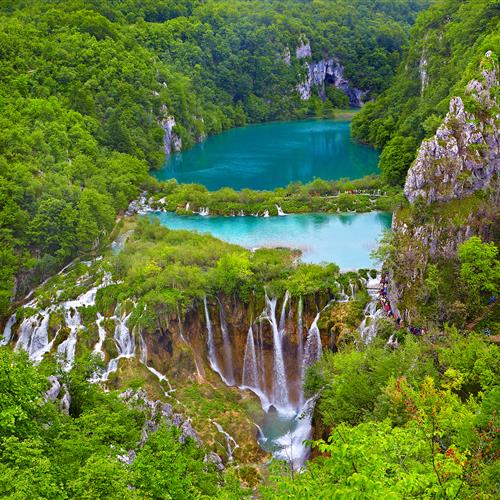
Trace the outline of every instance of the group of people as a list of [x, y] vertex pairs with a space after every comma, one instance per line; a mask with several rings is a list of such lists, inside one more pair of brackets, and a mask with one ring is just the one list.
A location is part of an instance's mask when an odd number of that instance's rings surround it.
[[424, 328], [406, 325], [401, 317], [393, 312], [388, 296], [389, 278], [389, 274], [387, 271], [381, 278], [379, 292], [379, 300], [385, 313], [388, 318], [393, 318], [395, 321], [398, 328], [407, 328], [409, 332], [416, 336], [422, 336], [425, 332]]

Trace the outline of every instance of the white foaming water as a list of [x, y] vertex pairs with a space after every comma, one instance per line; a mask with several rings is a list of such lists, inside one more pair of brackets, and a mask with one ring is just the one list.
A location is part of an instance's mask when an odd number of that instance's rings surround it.
[[269, 215], [269, 211], [270, 210], [266, 209], [263, 214], [263, 217], [267, 218], [271, 215]]
[[360, 333], [361, 339], [365, 345], [369, 344], [376, 336], [379, 321], [384, 315], [384, 311], [381, 309], [377, 309], [379, 288], [380, 284], [380, 275], [375, 278], [367, 281], [367, 290], [371, 299], [364, 309], [364, 317], [358, 329]]
[[[290, 414], [278, 414], [273, 417], [273, 421], [269, 425], [269, 438], [262, 437], [260, 440], [261, 446], [272, 453], [275, 458], [285, 461], [291, 469], [298, 470], [303, 466], [309, 454], [310, 448], [303, 443], [312, 438], [312, 415], [317, 396], [314, 396], [306, 401], [302, 407], [290, 418]], [[266, 432], [266, 422], [263, 427], [261, 436], [265, 436]]]
[[204, 300], [204, 306], [205, 316], [207, 331], [207, 337], [208, 357], [210, 365], [213, 371], [219, 374], [222, 379], [226, 385], [232, 385], [226, 379], [223, 374], [219, 366], [217, 359], [215, 342], [212, 325], [209, 314], [207, 300], [205, 295]]
[[75, 309], [68, 307], [65, 314], [65, 322], [70, 331], [70, 333], [65, 341], [62, 342], [58, 347], [57, 351], [61, 365], [64, 371], [70, 371], [73, 365], [76, 351], [77, 335], [79, 329], [82, 328], [80, 315], [77, 309]]
[[9, 320], [8, 320], [4, 329], [3, 336], [0, 340], [0, 346], [7, 345], [10, 341], [12, 337], [12, 328], [15, 323], [17, 318], [15, 312], [14, 314], [10, 316]]
[[94, 347], [93, 352], [100, 355], [101, 359], [104, 360], [104, 353], [102, 349], [107, 333], [103, 325], [104, 318], [98, 311], [97, 315], [97, 319], [96, 323], [98, 330], [98, 334], [99, 336], [98, 341]]
[[133, 311], [127, 314], [125, 307], [122, 313], [121, 311], [121, 307], [119, 304], [114, 312], [121, 315], [113, 318], [116, 323], [114, 337], [115, 344], [118, 352], [118, 356], [110, 360], [108, 367], [100, 379], [100, 381], [107, 381], [110, 374], [117, 371], [120, 359], [127, 358], [131, 358], [135, 356], [135, 343], [134, 336], [131, 332], [128, 326], [128, 322]]
[[235, 449], [240, 447], [239, 446], [232, 436], [227, 433], [222, 427], [220, 424], [215, 421], [211, 419], [209, 420], [214, 424], [217, 429], [219, 433], [223, 434], [225, 436], [226, 444], [226, 449], [228, 457], [228, 461], [233, 461], [233, 454]]
[[256, 388], [259, 387], [259, 378], [255, 345], [253, 331], [253, 329], [250, 325], [247, 336], [247, 341], [245, 349], [243, 367], [242, 382], [243, 386], [252, 387]]
[[278, 216], [284, 216], [288, 214], [284, 213], [281, 207], [282, 206], [280, 206], [276, 204], [275, 206], [276, 206], [278, 214]]
[[[74, 300], [66, 301], [59, 304], [54, 303], [34, 316], [24, 319], [19, 328], [15, 349], [22, 349], [26, 351], [33, 362], [39, 363], [46, 353], [50, 352], [59, 333], [59, 329], [49, 343], [49, 329], [50, 315], [61, 308], [64, 312], [65, 322], [70, 331], [68, 337], [58, 346], [57, 353], [64, 371], [69, 371], [73, 366], [75, 355], [78, 330], [84, 328], [77, 308], [94, 305], [98, 290], [111, 284], [111, 274], [106, 272], [101, 283], [85, 292]], [[4, 332], [4, 339], [11, 338], [13, 322], [9, 321]], [[37, 306], [37, 300], [33, 299], [23, 307], [30, 308]], [[60, 293], [56, 293], [55, 300], [59, 297]]]
[[303, 375], [305, 373], [305, 369], [310, 365], [319, 360], [321, 356], [322, 352], [322, 346], [319, 328], [318, 329], [317, 323], [320, 317], [320, 313], [318, 313], [315, 318], [308, 332], [304, 352], [303, 366], [302, 373]]
[[290, 405], [289, 399], [288, 384], [285, 369], [285, 365], [283, 356], [282, 335], [278, 328], [276, 317], [276, 298], [269, 299], [266, 292], [265, 296], [266, 308], [264, 312], [265, 316], [271, 327], [273, 335], [274, 352], [273, 361], [273, 393], [271, 398], [273, 405], [280, 409], [289, 409]]

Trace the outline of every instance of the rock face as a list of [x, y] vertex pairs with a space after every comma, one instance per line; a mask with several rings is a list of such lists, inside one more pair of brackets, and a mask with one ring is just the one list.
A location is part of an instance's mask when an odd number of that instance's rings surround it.
[[[313, 88], [317, 89], [321, 98], [325, 101], [326, 95], [326, 85], [332, 85], [344, 91], [348, 97], [351, 106], [361, 107], [367, 94], [365, 91], [352, 87], [350, 83], [344, 76], [344, 68], [342, 64], [333, 58], [323, 59], [317, 62], [305, 62], [305, 66], [307, 73], [305, 80], [296, 87], [302, 100], [307, 100], [311, 97]], [[312, 58], [312, 51], [308, 39], [302, 38], [299, 45], [296, 49], [296, 57], [298, 60]]]
[[313, 88], [317, 88], [321, 99], [326, 99], [326, 85], [332, 85], [344, 91], [348, 97], [351, 105], [357, 107], [362, 107], [367, 93], [359, 89], [352, 87], [349, 82], [344, 76], [344, 67], [332, 57], [331, 59], [323, 59], [317, 62], [305, 63], [307, 74], [305, 81], [298, 86], [298, 91], [302, 100], [306, 100], [311, 97]]
[[181, 151], [182, 147], [182, 141], [180, 137], [174, 132], [174, 128], [176, 125], [176, 121], [174, 116], [170, 114], [167, 107], [164, 104], [161, 109], [163, 117], [160, 123], [162, 128], [164, 131], [163, 144], [164, 142], [164, 151], [166, 155], [170, 155], [173, 152], [177, 152]]
[[448, 114], [432, 139], [423, 141], [415, 161], [408, 173], [404, 190], [405, 194], [411, 203], [421, 196], [427, 203], [448, 201], [467, 197], [477, 191], [486, 189], [494, 182], [498, 183], [498, 176], [500, 172], [500, 157], [499, 114], [494, 92], [498, 87], [498, 69], [493, 63], [491, 52], [486, 55], [487, 69], [483, 69], [480, 79], [471, 81], [466, 88], [466, 93], [474, 104], [474, 112], [467, 111], [461, 98], [456, 96], [451, 100]]
[[500, 200], [500, 144], [499, 129], [500, 115], [496, 97], [498, 93], [498, 70], [491, 53], [487, 53], [482, 63], [480, 76], [467, 85], [464, 99], [457, 97], [451, 98], [449, 111], [433, 138], [423, 141], [415, 161], [408, 172], [404, 192], [411, 204], [393, 216], [393, 233], [398, 251], [388, 266], [391, 270], [393, 299], [405, 313], [405, 318], [418, 314], [416, 300], [421, 289], [428, 264], [442, 260], [452, 262], [457, 258], [457, 247], [472, 236], [480, 236], [483, 241], [495, 240], [499, 230]]

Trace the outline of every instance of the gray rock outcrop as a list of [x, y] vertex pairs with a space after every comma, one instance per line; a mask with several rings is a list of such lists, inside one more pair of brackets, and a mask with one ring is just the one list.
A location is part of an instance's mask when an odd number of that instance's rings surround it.
[[498, 89], [498, 68], [492, 61], [491, 53], [486, 53], [486, 59], [490, 67], [482, 70], [481, 79], [473, 80], [467, 86], [466, 93], [473, 105], [473, 112], [466, 110], [463, 100], [458, 96], [451, 99], [448, 113], [433, 138], [423, 141], [416, 159], [408, 172], [404, 190], [406, 196], [411, 203], [421, 196], [427, 203], [448, 201], [467, 197], [477, 191], [488, 188], [492, 182], [498, 182], [500, 171], [500, 141], [499, 128], [500, 116], [495, 96]]
[[365, 91], [352, 87], [350, 83], [344, 76], [344, 67], [339, 62], [332, 58], [328, 59], [323, 59], [317, 62], [305, 62], [307, 73], [305, 80], [297, 87], [301, 99], [306, 100], [310, 98], [315, 87], [318, 91], [322, 99], [326, 99], [326, 85], [332, 85], [344, 91], [348, 97], [351, 105], [357, 107], [361, 107], [367, 94]]
[[165, 154], [169, 155], [174, 152], [179, 152], [182, 148], [182, 139], [175, 133], [174, 129], [176, 125], [176, 121], [174, 116], [169, 113], [167, 106], [163, 105], [161, 109], [163, 117], [160, 123], [161, 126], [164, 131], [163, 141]]

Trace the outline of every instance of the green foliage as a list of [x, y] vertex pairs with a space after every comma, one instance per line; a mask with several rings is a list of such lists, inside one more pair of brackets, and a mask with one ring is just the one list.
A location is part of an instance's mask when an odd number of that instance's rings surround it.
[[[231, 493], [241, 495], [242, 491], [230, 476], [227, 484], [213, 465], [203, 462], [206, 452], [189, 439], [183, 443], [179, 442], [180, 430], [174, 427], [161, 426], [158, 432], [153, 432], [142, 448], [140, 442], [145, 416], [142, 409], [128, 406], [115, 393], [105, 393], [87, 381], [92, 365], [81, 359], [70, 373], [61, 375], [71, 395], [70, 416], [60, 412], [54, 403], [46, 402], [42, 394], [49, 384], [43, 374], [28, 361], [25, 354], [14, 353], [6, 346], [0, 349], [0, 495], [4, 498], [80, 498], [84, 499], [105, 498], [197, 498], [201, 496], [218, 498]], [[130, 467], [116, 458], [132, 449], [138, 450], [136, 459]]]
[[471, 302], [478, 303], [481, 293], [491, 294], [495, 295], [500, 289], [500, 261], [498, 258], [498, 249], [494, 243], [483, 243], [479, 237], [472, 237], [458, 247], [458, 257], [460, 261], [460, 276], [467, 290]]
[[[173, 180], [158, 184], [154, 189], [152, 207], [161, 210], [175, 211], [179, 215], [189, 215], [207, 206], [213, 215], [237, 215], [241, 210], [245, 214], [261, 214], [267, 209], [271, 215], [277, 215], [277, 204], [287, 213], [293, 213], [354, 211], [362, 213], [374, 210], [391, 211], [402, 205], [405, 200], [400, 188], [384, 185], [379, 176], [371, 175], [360, 179], [329, 181], [317, 178], [306, 184], [298, 182], [291, 183], [285, 188], [277, 188], [273, 191], [260, 191], [245, 189], [237, 192], [229, 188], [223, 188], [210, 193], [204, 187], [197, 184], [178, 184]], [[185, 210], [188, 202], [189, 209]]]
[[426, 345], [419, 341], [404, 337], [397, 350], [388, 350], [382, 342], [376, 342], [360, 352], [347, 347], [335, 354], [326, 355], [308, 370], [306, 382], [310, 390], [321, 392], [317, 405], [316, 423], [330, 438], [312, 443], [321, 455], [310, 462], [301, 474], [292, 475], [277, 464], [272, 468], [270, 481], [260, 489], [264, 498], [351, 498], [405, 498], [409, 497], [432, 498], [490, 498], [499, 494], [496, 457], [500, 448], [497, 431], [499, 422], [497, 411], [499, 401], [498, 372], [500, 349], [480, 336], [465, 337], [453, 329], [432, 344]]
[[479, 62], [488, 50], [496, 50], [500, 43], [498, 32], [498, 4], [491, 0], [437, 0], [427, 9], [420, 13], [410, 33], [410, 38], [403, 59], [390, 86], [376, 100], [369, 103], [353, 118], [352, 132], [355, 138], [383, 149], [380, 161], [384, 182], [403, 183], [406, 172], [415, 157], [417, 145], [426, 137], [433, 135], [447, 112], [450, 96], [463, 95], [465, 87], [474, 74]]

